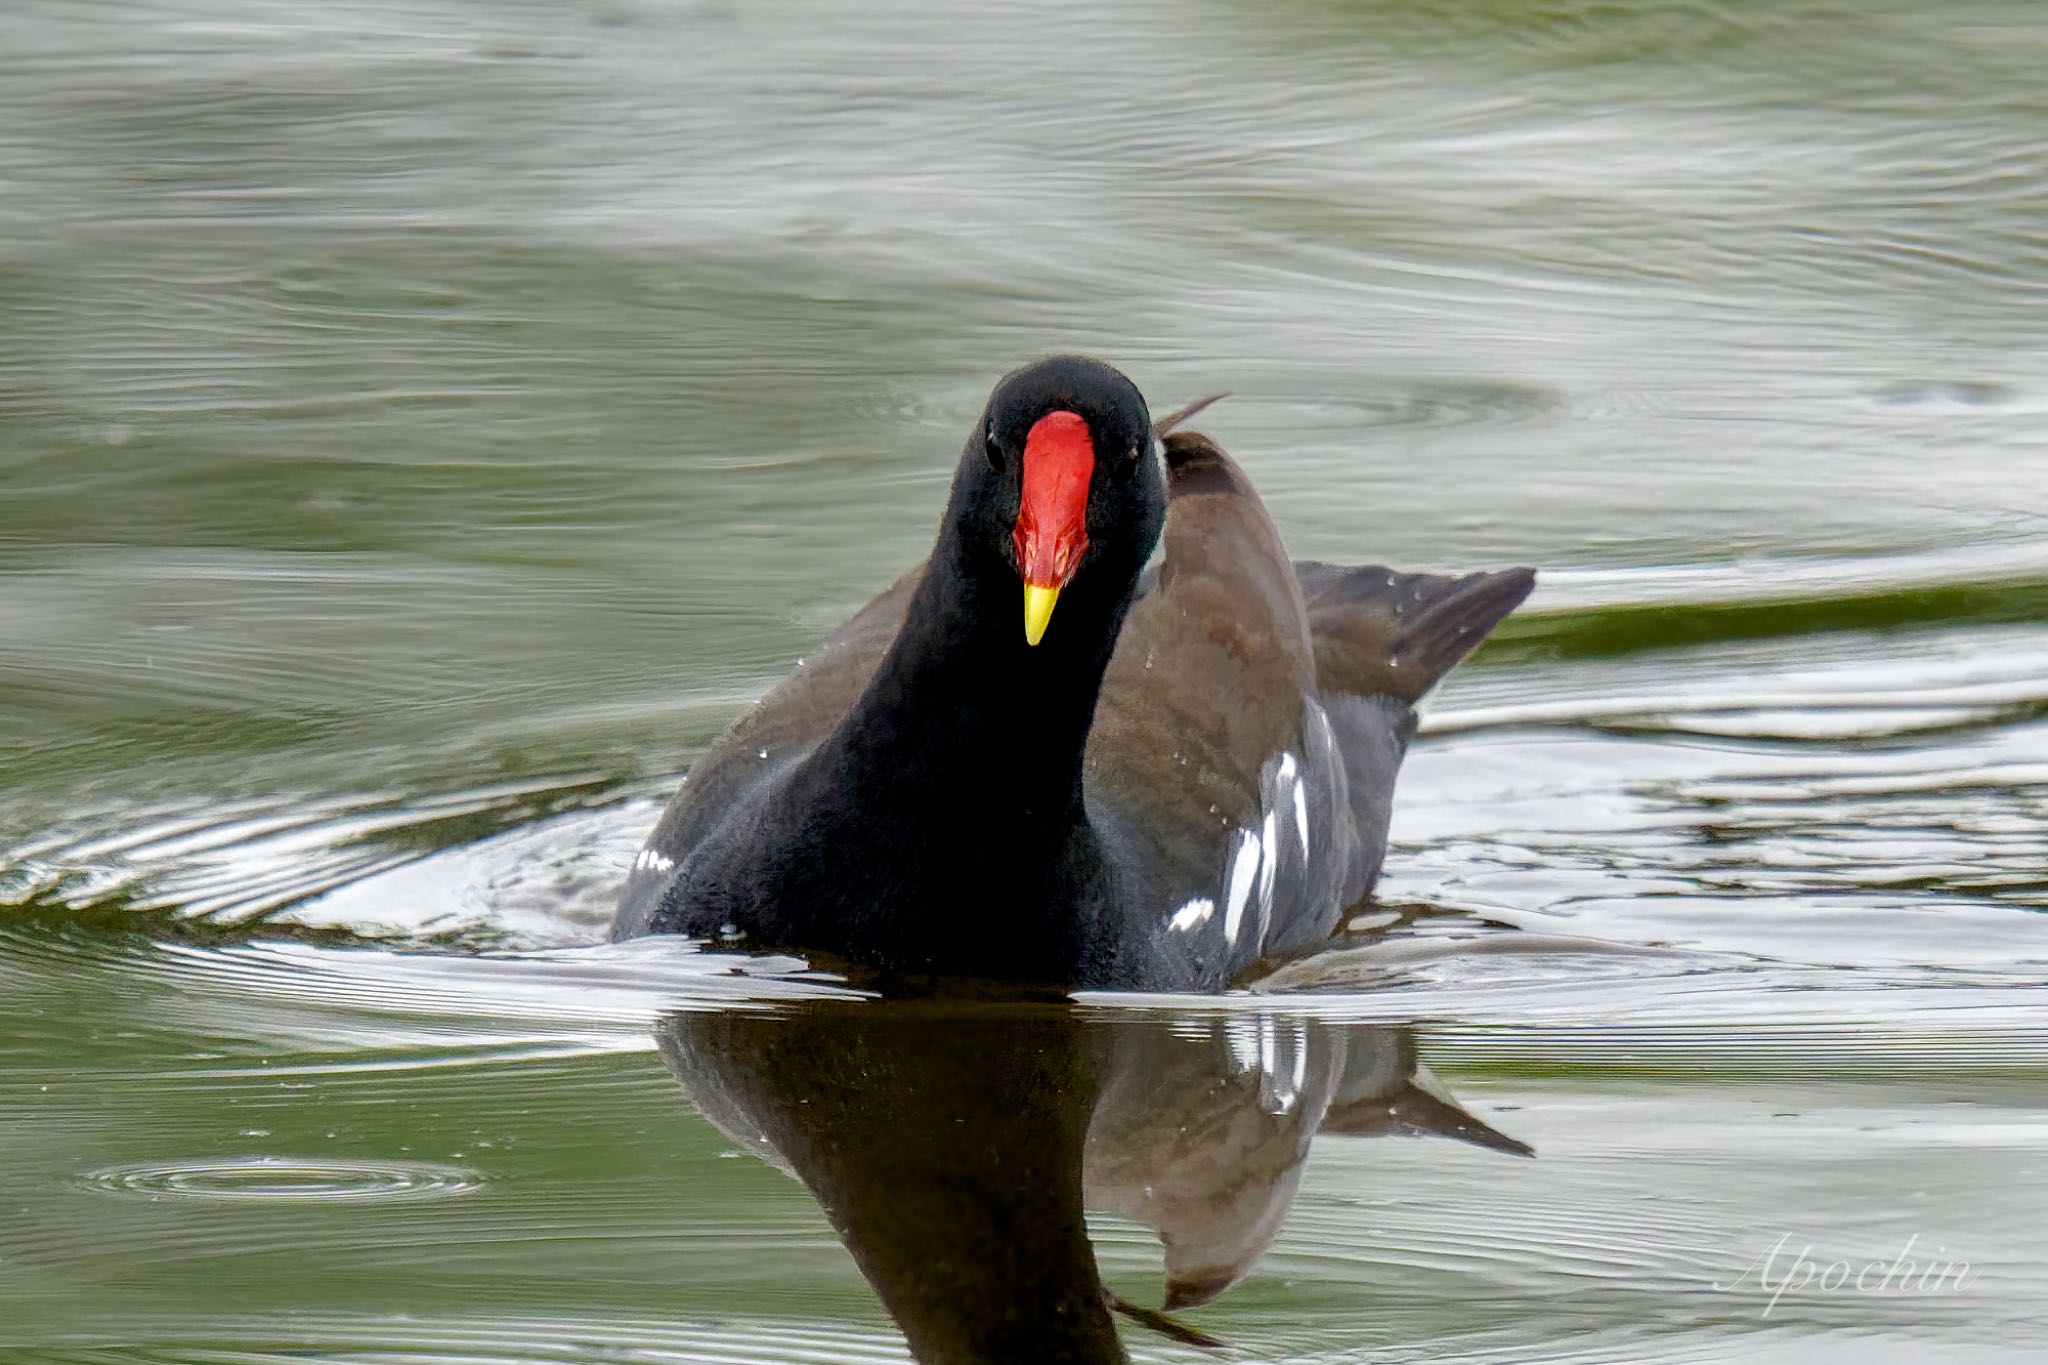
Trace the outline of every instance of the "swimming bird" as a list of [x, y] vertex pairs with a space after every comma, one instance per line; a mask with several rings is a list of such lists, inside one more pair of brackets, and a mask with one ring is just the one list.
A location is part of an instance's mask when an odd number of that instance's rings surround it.
[[1137, 386], [1106, 362], [1059, 355], [1018, 368], [997, 384], [963, 449], [932, 555], [856, 614], [698, 759], [637, 857], [620, 896], [612, 938], [682, 932], [730, 949], [820, 955], [891, 975], [958, 976], [1076, 988], [1217, 991], [1269, 958], [1302, 953], [1329, 939], [1380, 873], [1397, 770], [1416, 728], [1416, 702], [1530, 592], [1531, 569], [1446, 576], [1292, 561], [1245, 471], [1210, 438], [1176, 428], [1203, 403], [1155, 423]]

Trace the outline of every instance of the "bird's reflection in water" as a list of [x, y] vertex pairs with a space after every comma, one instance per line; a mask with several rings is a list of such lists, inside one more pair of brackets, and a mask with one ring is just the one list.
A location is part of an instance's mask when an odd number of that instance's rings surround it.
[[1155, 1229], [1165, 1246], [1168, 1310], [1205, 1304], [1249, 1272], [1280, 1231], [1315, 1136], [1442, 1135], [1521, 1155], [1530, 1149], [1459, 1109], [1418, 1063], [1410, 1029], [1330, 1022], [1277, 1011], [1174, 1017], [1088, 1009], [1063, 1002], [815, 1001], [776, 1011], [678, 1012], [657, 1028], [663, 1057], [703, 1114], [742, 1147], [800, 1179], [818, 1200], [922, 1362], [1122, 1361], [1112, 1310], [1192, 1342], [1202, 1334], [1110, 1295], [1100, 1281], [1082, 1210], [1117, 1213]]

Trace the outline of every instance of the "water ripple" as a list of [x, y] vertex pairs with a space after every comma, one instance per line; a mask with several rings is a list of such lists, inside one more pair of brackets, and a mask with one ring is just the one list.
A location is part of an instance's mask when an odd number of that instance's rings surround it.
[[477, 1173], [457, 1166], [419, 1162], [244, 1156], [204, 1160], [126, 1165], [97, 1171], [86, 1177], [89, 1184], [108, 1193], [154, 1199], [170, 1197], [215, 1200], [357, 1202], [436, 1199], [471, 1193], [484, 1183]]

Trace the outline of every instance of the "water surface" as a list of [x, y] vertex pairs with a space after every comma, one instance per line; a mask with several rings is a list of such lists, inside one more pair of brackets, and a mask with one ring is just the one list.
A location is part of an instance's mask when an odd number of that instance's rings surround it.
[[[656, 1045], [666, 1018], [799, 1017], [835, 988], [648, 945], [595, 947], [630, 855], [696, 750], [929, 541], [957, 447], [993, 377], [1035, 352], [1084, 348], [1119, 362], [1161, 407], [1228, 388], [1202, 424], [1248, 466], [1298, 555], [1439, 569], [1540, 565], [1539, 594], [1437, 699], [1399, 798], [1384, 904], [1342, 953], [1252, 999], [1087, 1001], [1076, 1029], [1225, 1039], [1217, 1056], [1314, 1027], [1396, 1030], [1471, 1115], [1537, 1150], [1534, 1162], [1447, 1138], [1317, 1138], [1270, 1253], [1188, 1323], [1269, 1360], [2031, 1360], [2046, 1326], [2048, 823], [2048, 24], [2026, 3], [1226, 4], [863, 9], [809, 4], [23, 0], [0, 18], [0, 1092], [0, 1346], [32, 1360], [900, 1360], [904, 1340], [811, 1195], [691, 1110]], [[1971, 1266], [1962, 1289], [1762, 1292], [1739, 1278], [1779, 1244], [1819, 1266], [1941, 1254]], [[1120, 1295], [1155, 1305], [1167, 1286], [1151, 1229], [1097, 1213], [1097, 1255]], [[1139, 1359], [1206, 1357], [1127, 1324]]]

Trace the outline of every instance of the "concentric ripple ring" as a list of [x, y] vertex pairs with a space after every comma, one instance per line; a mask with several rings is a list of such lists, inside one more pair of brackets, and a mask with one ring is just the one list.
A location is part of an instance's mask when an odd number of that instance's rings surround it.
[[122, 1165], [87, 1174], [87, 1183], [112, 1194], [158, 1199], [170, 1197], [199, 1199], [352, 1202], [441, 1198], [467, 1194], [483, 1183], [476, 1173], [460, 1167], [420, 1162], [256, 1156], [232, 1156], [188, 1161]]

